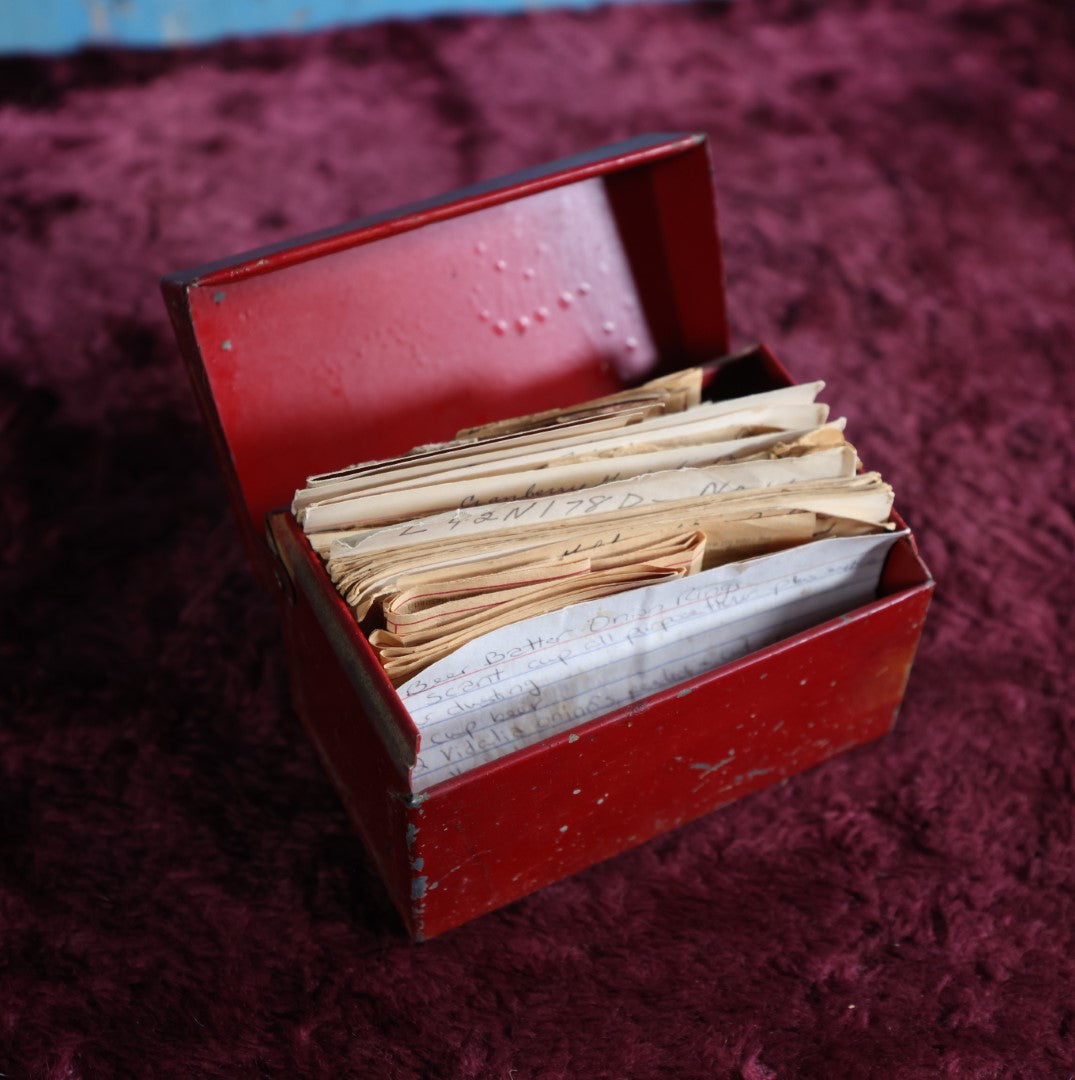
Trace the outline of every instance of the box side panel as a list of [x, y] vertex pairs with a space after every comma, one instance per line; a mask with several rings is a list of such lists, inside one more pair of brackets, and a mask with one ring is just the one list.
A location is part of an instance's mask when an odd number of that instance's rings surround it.
[[302, 596], [296, 596], [293, 602], [285, 596], [280, 603], [294, 706], [402, 919], [412, 934], [417, 932], [412, 923], [411, 883], [414, 876], [408, 845], [408, 821], [411, 811], [400, 789], [406, 786], [366, 712], [360, 698], [335, 653], [315, 612]]
[[413, 922], [429, 937], [886, 732], [895, 722], [932, 588], [928, 582], [766, 650], [658, 698], [620, 720], [598, 721], [431, 790], [418, 806], [416, 852], [423, 859], [422, 880], [417, 886]]
[[708, 157], [699, 154], [671, 159], [651, 171], [654, 188], [657, 214], [664, 243], [676, 313], [676, 324], [682, 342], [678, 353], [667, 351], [664, 355], [673, 367], [681, 367], [726, 354], [731, 347], [725, 306], [725, 285], [718, 224]]
[[415, 761], [418, 743], [417, 729], [392, 686], [350, 611], [331, 584], [321, 562], [309, 546], [293, 517], [285, 511], [269, 515], [267, 526], [269, 541], [277, 556], [278, 581], [285, 601], [283, 616], [293, 622], [300, 614], [305, 622], [312, 619], [319, 629], [318, 645], [327, 647], [361, 707], [364, 726], [374, 731], [395, 771], [388, 781], [395, 791], [409, 791], [408, 778]]
[[698, 151], [664, 160], [644, 170], [631, 170], [610, 174], [605, 181], [618, 232], [621, 236], [650, 334], [657, 346], [658, 370], [673, 370], [727, 355], [730, 346], [725, 304], [723, 265], [708, 153]]
[[262, 539], [260, 525], [252, 521], [247, 510], [246, 498], [231, 456], [227, 433], [221, 421], [189, 308], [189, 297], [184, 287], [165, 279], [162, 283], [162, 293], [199, 409], [207, 429], [228, 490], [228, 497], [239, 526], [247, 552], [255, 571], [265, 584], [271, 583], [273, 569]]

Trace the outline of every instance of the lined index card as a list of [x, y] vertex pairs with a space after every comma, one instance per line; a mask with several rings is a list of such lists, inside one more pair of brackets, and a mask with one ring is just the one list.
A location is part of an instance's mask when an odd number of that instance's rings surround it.
[[400, 695], [420, 731], [420, 751], [411, 784], [415, 792], [706, 672], [873, 599], [886, 554], [902, 533], [829, 539], [706, 571], [700, 574], [577, 605], [528, 619], [478, 637], [400, 686]]

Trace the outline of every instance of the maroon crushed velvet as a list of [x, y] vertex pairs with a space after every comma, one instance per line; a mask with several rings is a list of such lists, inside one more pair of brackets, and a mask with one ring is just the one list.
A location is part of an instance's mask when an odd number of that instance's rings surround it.
[[[1075, 33], [1065, 4], [947, 0], [897, 6], [849, 2], [625, 7], [589, 13], [439, 21], [162, 54], [88, 53], [64, 60], [0, 62], [0, 401], [3, 725], [0, 729], [0, 1072], [14, 1078], [325, 1076], [465, 1078], [586, 1077], [1068, 1077], [1075, 1069], [1075, 841], [1071, 693], [1073, 166]], [[252, 580], [155, 286], [157, 274], [646, 130], [685, 128], [712, 134], [737, 340], [766, 336], [797, 375], [827, 379], [866, 461], [890, 477], [940, 584], [900, 724], [893, 736], [416, 948], [407, 942], [289, 705], [274, 609]]]

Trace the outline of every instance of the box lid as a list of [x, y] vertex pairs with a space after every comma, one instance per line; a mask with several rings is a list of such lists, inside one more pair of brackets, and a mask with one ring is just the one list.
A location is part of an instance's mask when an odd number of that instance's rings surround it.
[[451, 437], [458, 429], [490, 419], [562, 405], [729, 351], [722, 266], [705, 136], [682, 134], [641, 137], [288, 242], [168, 276], [161, 287], [253, 553], [264, 555], [264, 515], [287, 504], [309, 474], [404, 451], [415, 444]]

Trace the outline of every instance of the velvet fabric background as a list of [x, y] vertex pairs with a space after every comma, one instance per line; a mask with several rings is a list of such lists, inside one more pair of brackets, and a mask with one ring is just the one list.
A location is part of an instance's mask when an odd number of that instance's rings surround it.
[[[899, 4], [775, 2], [652, 7], [409, 23], [169, 53], [88, 52], [67, 59], [0, 61], [0, 375], [3, 725], [0, 729], [0, 1072], [11, 1078], [184, 1077], [588, 1078], [1069, 1077], [1075, 1070], [1075, 756], [1071, 693], [1075, 32], [1067, 4], [946, 0]], [[420, 947], [408, 943], [290, 707], [275, 610], [250, 573], [155, 285], [159, 274], [643, 131], [679, 129], [711, 134], [737, 343], [765, 337], [799, 377], [824, 377], [866, 461], [892, 481], [939, 586], [900, 722], [891, 737], [629, 852]]]

